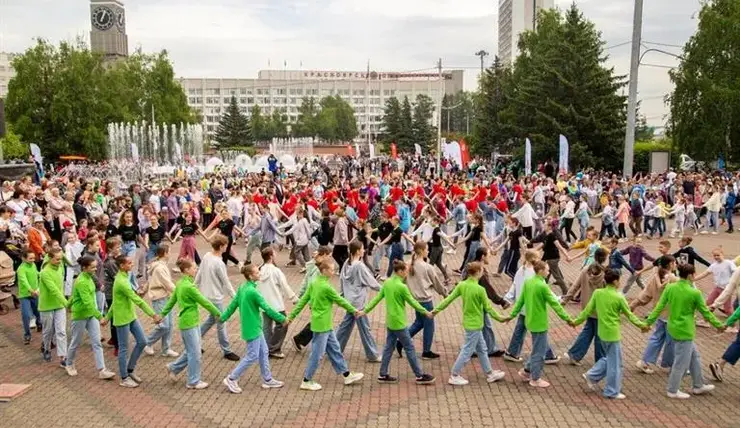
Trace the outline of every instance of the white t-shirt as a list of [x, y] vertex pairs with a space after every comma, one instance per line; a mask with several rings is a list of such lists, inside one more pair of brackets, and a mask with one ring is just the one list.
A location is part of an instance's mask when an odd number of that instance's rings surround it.
[[713, 275], [715, 286], [724, 289], [729, 283], [732, 274], [736, 268], [734, 263], [730, 260], [726, 259], [720, 262], [715, 262], [710, 265], [708, 269]]

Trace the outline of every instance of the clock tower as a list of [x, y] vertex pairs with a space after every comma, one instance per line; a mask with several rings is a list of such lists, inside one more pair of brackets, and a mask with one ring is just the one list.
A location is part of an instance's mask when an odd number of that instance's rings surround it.
[[128, 41], [126, 33], [126, 22], [125, 9], [122, 1], [116, 0], [91, 0], [90, 5], [91, 29], [90, 37], [91, 43], [91, 51], [101, 53], [108, 59], [113, 60], [128, 57]]

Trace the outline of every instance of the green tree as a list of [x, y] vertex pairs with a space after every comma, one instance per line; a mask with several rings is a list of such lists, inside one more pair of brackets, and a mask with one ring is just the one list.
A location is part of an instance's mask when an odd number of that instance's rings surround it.
[[353, 108], [343, 99], [339, 95], [324, 97], [320, 102], [320, 111], [317, 118], [318, 126], [318, 136], [322, 139], [331, 142], [350, 142], [359, 134]]
[[533, 160], [558, 159], [558, 137], [561, 133], [568, 138], [570, 146], [570, 163], [573, 167], [597, 165], [604, 168], [617, 170], [621, 167], [625, 126], [625, 97], [619, 95], [617, 91], [625, 85], [624, 77], [615, 75], [613, 68], [606, 67], [605, 43], [593, 23], [585, 19], [574, 3], [565, 13], [555, 9], [539, 12], [537, 30], [525, 32], [519, 40], [520, 55], [515, 62], [510, 90], [506, 92], [509, 106], [498, 115], [504, 123], [504, 130], [511, 129], [510, 135], [520, 143], [527, 136], [533, 143]]
[[268, 126], [267, 139], [271, 139], [274, 137], [283, 138], [287, 137], [288, 133], [287, 128], [287, 116], [275, 107], [272, 114], [269, 119]]
[[382, 130], [381, 141], [386, 144], [386, 145], [398, 140], [401, 132], [401, 105], [396, 97], [391, 97], [386, 100], [384, 109], [384, 113], [382, 121]]
[[423, 148], [425, 153], [432, 150], [436, 150], [436, 127], [432, 126], [431, 123], [434, 106], [433, 100], [429, 96], [422, 94], [418, 94], [413, 107], [412, 128], [413, 141], [418, 144]]
[[475, 105], [474, 100], [478, 94], [467, 91], [460, 91], [455, 94], [445, 94], [442, 101], [442, 132], [448, 134], [469, 134], [474, 126], [475, 117]]
[[670, 96], [671, 120], [670, 126], [675, 148], [698, 160], [716, 160], [719, 154], [724, 154], [727, 161], [737, 161], [740, 157], [740, 81], [737, 74], [740, 69], [740, 58], [734, 48], [740, 44], [740, 3], [734, 0], [707, 0], [700, 9], [698, 29], [685, 45], [679, 67], [668, 72], [675, 88]]
[[512, 146], [505, 144], [511, 140], [512, 133], [510, 128], [505, 122], [502, 113], [509, 107], [509, 96], [512, 89], [512, 78], [510, 69], [506, 68], [497, 56], [491, 66], [484, 71], [480, 78], [479, 85], [479, 90], [476, 94], [475, 111], [473, 122], [473, 132], [475, 144], [471, 148], [474, 153], [487, 156], [497, 151], [503, 152], [511, 150]]
[[248, 128], [251, 130], [251, 136], [254, 141], [263, 141], [270, 140], [269, 131], [269, 124], [267, 119], [262, 114], [261, 108], [255, 104], [250, 111], [249, 124]]
[[82, 154], [96, 160], [107, 157], [107, 125], [112, 122], [151, 121], [153, 109], [157, 123], [175, 124], [193, 122], [197, 119], [187, 104], [187, 100], [182, 88], [175, 78], [173, 69], [165, 50], [155, 55], [146, 55], [138, 51], [126, 59], [112, 63], [105, 63], [101, 55], [92, 53], [82, 40], [61, 43], [57, 47], [42, 39], [12, 61], [17, 74], [9, 84], [7, 100], [7, 117], [22, 140], [38, 144], [45, 158], [52, 159], [64, 154]]
[[401, 103], [400, 118], [400, 128], [398, 137], [396, 141], [398, 152], [413, 152], [414, 150], [413, 116], [411, 104], [407, 96], [405, 96], [403, 102]]
[[2, 148], [2, 156], [4, 160], [20, 159], [26, 161], [31, 152], [28, 144], [23, 143], [18, 135], [14, 133], [12, 126], [7, 126], [5, 137], [0, 139], [0, 145]]
[[292, 128], [292, 134], [297, 137], [314, 137], [318, 135], [318, 121], [319, 109], [315, 99], [312, 97], [304, 97], [301, 104], [298, 108], [298, 112], [299, 114], [296, 122]]
[[229, 105], [220, 119], [215, 138], [221, 148], [237, 147], [247, 145], [250, 139], [249, 122], [245, 115], [241, 113], [235, 96], [232, 96]]

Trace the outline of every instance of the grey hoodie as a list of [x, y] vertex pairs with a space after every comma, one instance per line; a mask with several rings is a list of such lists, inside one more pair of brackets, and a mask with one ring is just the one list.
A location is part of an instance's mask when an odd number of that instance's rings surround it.
[[340, 272], [340, 288], [342, 296], [350, 302], [355, 308], [362, 309], [366, 305], [368, 294], [367, 287], [371, 288], [376, 291], [380, 291], [380, 285], [365, 264], [360, 260], [354, 261], [348, 260], [343, 266]]

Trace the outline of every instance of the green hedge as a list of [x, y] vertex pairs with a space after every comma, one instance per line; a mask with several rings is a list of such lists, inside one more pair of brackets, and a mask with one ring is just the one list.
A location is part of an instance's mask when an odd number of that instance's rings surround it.
[[661, 141], [644, 141], [636, 142], [634, 146], [634, 162], [633, 171], [645, 173], [649, 171], [649, 165], [650, 153], [656, 151], [666, 151], [670, 152], [670, 162], [673, 167], [677, 167], [679, 155], [672, 151], [672, 144], [670, 140], [663, 140]]

